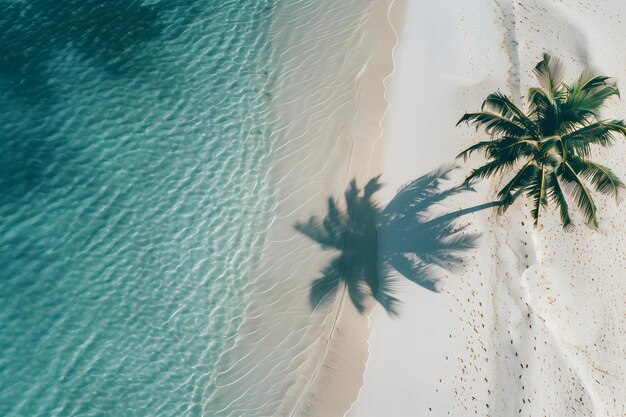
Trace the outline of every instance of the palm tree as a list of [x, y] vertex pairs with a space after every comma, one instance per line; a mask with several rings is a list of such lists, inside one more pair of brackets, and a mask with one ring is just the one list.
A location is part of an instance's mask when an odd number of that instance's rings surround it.
[[590, 70], [585, 70], [573, 84], [569, 85], [564, 82], [564, 67], [560, 60], [546, 53], [533, 71], [541, 86], [529, 89], [527, 100], [527, 112], [522, 111], [506, 96], [499, 92], [492, 93], [484, 101], [480, 112], [465, 114], [456, 125], [464, 122], [475, 125], [477, 129], [484, 128], [491, 139], [474, 144], [457, 156], [465, 159], [475, 151], [481, 151], [488, 161], [482, 166], [473, 170], [466, 180], [468, 184], [475, 180], [516, 171], [513, 176], [498, 193], [500, 214], [525, 193], [532, 201], [533, 207], [531, 213], [536, 227], [538, 223], [540, 210], [552, 203], [559, 209], [562, 224], [565, 229], [572, 225], [567, 197], [571, 198], [580, 211], [589, 226], [597, 226], [596, 207], [589, 188], [590, 184], [596, 192], [616, 196], [624, 184], [609, 168], [591, 161], [591, 145], [610, 146], [615, 139], [615, 135], [626, 137], [626, 124], [621, 120], [604, 120], [600, 118], [599, 111], [610, 97], [619, 95], [618, 87], [606, 76], [597, 74]]

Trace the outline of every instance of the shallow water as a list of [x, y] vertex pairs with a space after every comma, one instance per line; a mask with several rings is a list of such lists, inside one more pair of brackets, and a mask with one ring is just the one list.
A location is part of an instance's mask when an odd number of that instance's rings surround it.
[[148, 6], [135, 2], [101, 6], [102, 2], [39, 2], [2, 4], [2, 46], [12, 50], [13, 67], [3, 66], [0, 219], [0, 323], [1, 415], [31, 416], [106, 415], [201, 415], [202, 388], [212, 383], [217, 359], [235, 333], [253, 260], [268, 223], [272, 200], [265, 178], [272, 143], [265, 118], [271, 79], [267, 76], [269, 43], [264, 38], [274, 5], [265, 1], [217, 2], [204, 8], [190, 1]]
[[[291, 225], [317, 195], [322, 202], [330, 191], [342, 189], [350, 173], [344, 160], [353, 146], [337, 139], [352, 111], [348, 105], [355, 95], [354, 77], [367, 57], [345, 55], [359, 37], [359, 20], [369, 5], [286, 0], [176, 1], [5, 1], [0, 1], [0, 221], [0, 416], [155, 416], [271, 415], [294, 380], [305, 348], [324, 331], [305, 302], [307, 283], [318, 271], [271, 273], [281, 255], [289, 268], [306, 251], [309, 264], [314, 254], [298, 240], [301, 249], [267, 259], [269, 230], [277, 240], [295, 239]], [[282, 313], [288, 326], [263, 343], [263, 331], [278, 324], [274, 316], [246, 325], [266, 304]], [[252, 372], [250, 363], [277, 346], [280, 354]], [[332, 84], [338, 73], [350, 82]], [[263, 372], [263, 383], [249, 376], [256, 373]], [[299, 96], [298, 91], [315, 91], [317, 95]], [[342, 123], [330, 122], [337, 113]]]

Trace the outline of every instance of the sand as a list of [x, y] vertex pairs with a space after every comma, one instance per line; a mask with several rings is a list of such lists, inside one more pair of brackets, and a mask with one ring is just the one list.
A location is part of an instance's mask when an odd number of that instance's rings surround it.
[[384, 79], [393, 71], [392, 52], [397, 38], [388, 19], [391, 0], [364, 1], [360, 0], [325, 1], [305, 0], [296, 2], [283, 2], [273, 15], [269, 35], [277, 71], [267, 75], [273, 85], [268, 94], [272, 102], [270, 118], [277, 145], [271, 152], [273, 160], [267, 174], [271, 190], [276, 196], [272, 210], [274, 216], [266, 234], [247, 288], [247, 309], [231, 340], [232, 348], [223, 354], [224, 371], [217, 380], [216, 401], [227, 406], [219, 415], [240, 416], [342, 416], [356, 398], [361, 387], [368, 354], [368, 318], [355, 310], [342, 290], [328, 296], [330, 302], [317, 305], [310, 301], [311, 286], [339, 251], [324, 246], [297, 230], [296, 225], [314, 216], [326, 216], [328, 197], [340, 197], [353, 177], [361, 184], [379, 172], [380, 163], [373, 150], [382, 133], [381, 123], [386, 107]]
[[[524, 200], [500, 217], [489, 209], [464, 216], [461, 220], [473, 232], [482, 234], [477, 248], [467, 254], [465, 263], [457, 271], [444, 275], [435, 293], [405, 280], [398, 291], [402, 304], [399, 316], [392, 318], [379, 306], [372, 312], [368, 360], [362, 387], [348, 417], [461, 416], [626, 416], [626, 250], [623, 245], [626, 228], [626, 204], [598, 196], [600, 229], [590, 231], [576, 215], [577, 226], [573, 232], [563, 233], [556, 213], [544, 212], [540, 226], [533, 229]], [[626, 52], [618, 46], [626, 39], [626, 4], [618, 1], [478, 1], [418, 2], [409, 0], [394, 56], [395, 70], [387, 81], [389, 106], [382, 125], [384, 132], [376, 150], [382, 158], [383, 180], [389, 185], [381, 194], [384, 200], [391, 200], [397, 187], [451, 161], [460, 150], [484, 136], [470, 128], [454, 125], [464, 112], [478, 109], [486, 94], [499, 89], [521, 104], [523, 93], [534, 81], [530, 72], [545, 50], [565, 60], [570, 82], [586, 64], [615, 77], [621, 90], [626, 92]], [[434, 210], [442, 213], [489, 201], [499, 183], [485, 181], [477, 192], [459, 195]], [[620, 143], [610, 149], [596, 151], [596, 158], [626, 178], [625, 143]], [[605, 111], [607, 116], [625, 117], [626, 106], [617, 100]], [[460, 168], [450, 184], [469, 171], [469, 164]]]
[[[350, 104], [354, 107], [346, 120], [348, 125], [340, 130], [337, 140], [350, 144], [348, 153], [338, 149], [328, 153], [328, 171], [335, 185], [343, 187], [353, 178], [361, 188], [370, 178], [380, 173], [381, 161], [376, 151], [382, 134], [381, 123], [388, 105], [385, 95], [385, 80], [394, 69], [391, 51], [397, 42], [397, 36], [393, 28], [392, 21], [402, 9], [402, 5], [393, 7], [395, 15], [391, 15], [393, 0], [371, 1], [361, 17], [355, 35], [353, 51], [344, 59], [363, 63], [354, 80], [353, 94]], [[339, 417], [344, 415], [356, 398], [361, 387], [368, 357], [368, 339], [371, 332], [368, 313], [373, 306], [372, 300], [366, 300], [367, 312], [359, 312], [351, 302], [344, 286], [337, 295], [330, 311], [320, 308], [325, 318], [320, 336], [306, 353], [307, 359], [305, 364], [296, 370], [300, 380], [290, 388], [276, 416], [302, 416]], [[315, 271], [316, 278], [324, 267], [322, 262]], [[330, 162], [338, 157], [344, 159], [342, 163]], [[344, 190], [340, 189], [335, 195], [341, 195]], [[317, 155], [325, 155], [318, 150]], [[327, 262], [328, 256], [321, 259]], [[305, 269], [311, 271], [311, 265]]]

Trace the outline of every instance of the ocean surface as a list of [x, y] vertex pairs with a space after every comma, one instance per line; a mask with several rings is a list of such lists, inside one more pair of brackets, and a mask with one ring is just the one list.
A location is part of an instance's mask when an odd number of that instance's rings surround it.
[[[342, 53], [355, 43], [355, 32], [367, 2], [264, 0], [157, 1], [109, 0], [0, 0], [0, 416], [270, 416], [279, 406], [299, 363], [295, 358], [321, 334], [309, 305], [295, 307], [299, 314], [289, 317], [289, 334], [261, 346], [263, 328], [277, 323], [256, 323], [240, 338], [248, 317], [259, 318], [256, 294], [272, 295], [268, 272], [277, 270], [264, 260], [269, 230], [280, 221], [279, 207], [290, 198], [294, 207], [305, 207], [312, 193], [300, 200], [280, 194], [278, 190], [300, 189], [310, 181], [307, 171], [319, 175], [311, 186], [323, 201], [327, 194], [319, 173], [336, 169], [323, 153], [346, 154], [332, 133], [346, 127], [328, 122], [325, 135], [298, 130], [273, 105], [276, 90], [288, 84], [303, 85], [320, 73], [328, 90], [317, 98], [282, 95], [283, 108], [310, 109], [318, 120], [328, 120], [329, 113], [350, 114], [350, 108], [315, 106], [334, 94], [341, 104], [349, 102], [354, 87], [351, 83], [332, 85], [333, 78], [344, 70], [349, 78], [361, 68]], [[246, 342], [269, 351], [286, 351], [263, 371], [263, 384], [251, 375]], [[323, 147], [321, 156], [288, 175], [278, 174], [275, 167], [289, 159], [293, 143], [307, 152]], [[287, 75], [285, 67], [300, 67], [293, 44], [307, 57], [325, 53], [324, 57]], [[285, 285], [303, 278], [300, 273], [273, 278]], [[314, 46], [320, 42], [336, 46], [332, 53]], [[294, 235], [291, 217], [281, 230]], [[308, 285], [294, 284], [303, 295]], [[277, 311], [296, 299], [290, 296]], [[341, 191], [344, 177], [334, 185]], [[258, 288], [262, 278], [269, 288]]]

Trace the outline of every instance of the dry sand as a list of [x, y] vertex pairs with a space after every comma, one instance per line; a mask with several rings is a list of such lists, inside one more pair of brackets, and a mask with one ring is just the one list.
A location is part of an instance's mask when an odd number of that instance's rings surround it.
[[[403, 302], [399, 317], [391, 319], [381, 307], [374, 310], [371, 319], [370, 355], [360, 396], [347, 415], [354, 417], [455, 416], [599, 416], [616, 417], [626, 415], [626, 252], [623, 242], [626, 231], [626, 204], [598, 197], [600, 230], [589, 230], [579, 220], [575, 231], [563, 234], [556, 213], [544, 213], [540, 227], [533, 229], [524, 200], [501, 217], [488, 210], [465, 216], [461, 220], [482, 235], [479, 248], [469, 254], [462, 269], [442, 280], [439, 294], [405, 281], [398, 293]], [[620, 47], [626, 37], [626, 3], [617, 1], [497, 0], [430, 2], [407, 1], [406, 16], [394, 56], [395, 70], [389, 81], [390, 106], [383, 123], [384, 133], [377, 150], [382, 156], [387, 201], [395, 188], [449, 161], [461, 150], [484, 136], [466, 127], [454, 127], [463, 112], [477, 110], [486, 94], [499, 89], [521, 103], [521, 95], [534, 81], [530, 72], [545, 50], [565, 60], [571, 81], [587, 64], [615, 77], [622, 91], [626, 91], [626, 51]], [[478, 192], [457, 197], [437, 209], [443, 212], [488, 201], [499, 184], [485, 182]], [[596, 158], [613, 168], [624, 179], [626, 175], [625, 143], [620, 143], [609, 150], [596, 151]], [[626, 105], [616, 100], [607, 111], [607, 116], [625, 117]], [[470, 168], [463, 167], [460, 176]]]

